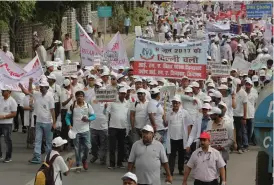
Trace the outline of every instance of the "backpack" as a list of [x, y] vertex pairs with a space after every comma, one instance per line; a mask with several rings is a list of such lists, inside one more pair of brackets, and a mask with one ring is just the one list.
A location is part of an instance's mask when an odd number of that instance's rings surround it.
[[58, 174], [55, 179], [54, 177], [54, 172], [53, 165], [52, 165], [54, 161], [59, 155], [60, 154], [55, 154], [49, 161], [50, 155], [50, 151], [47, 156], [45, 163], [44, 161], [43, 163], [36, 174], [35, 179], [34, 185], [55, 185], [55, 182], [58, 176]]

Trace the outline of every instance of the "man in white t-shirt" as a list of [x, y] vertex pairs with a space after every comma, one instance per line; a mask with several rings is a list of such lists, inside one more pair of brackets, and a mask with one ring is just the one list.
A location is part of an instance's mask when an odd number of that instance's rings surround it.
[[52, 164], [54, 172], [53, 177], [54, 177], [55, 185], [62, 185], [62, 178], [61, 174], [63, 174], [65, 176], [67, 176], [71, 167], [72, 167], [73, 163], [73, 161], [72, 160], [68, 160], [69, 166], [67, 166], [63, 158], [59, 153], [61, 150], [63, 145], [67, 143], [67, 140], [64, 140], [60, 137], [56, 137], [52, 142], [52, 151], [46, 156], [45, 157], [45, 161], [50, 161], [54, 156], [55, 158]]
[[118, 98], [116, 102], [112, 102], [104, 111], [104, 113], [109, 115], [110, 116], [109, 123], [109, 131], [108, 129], [109, 137], [109, 155], [110, 165], [107, 169], [113, 169], [115, 168], [116, 160], [116, 154], [115, 156], [116, 148], [116, 143], [118, 143], [118, 150], [117, 167], [120, 168], [124, 168], [123, 164], [122, 164], [124, 157], [124, 142], [126, 134], [126, 129], [128, 125], [128, 107], [129, 109], [128, 103], [125, 98], [127, 93], [127, 89], [123, 87], [119, 89], [119, 91]]
[[247, 110], [247, 103], [248, 101], [247, 94], [242, 88], [240, 79], [236, 78], [237, 79], [234, 79], [235, 84], [237, 84], [236, 91], [236, 107], [233, 111], [234, 125], [235, 130], [236, 128], [236, 135], [237, 149], [239, 154], [242, 154], [245, 149], [248, 145], [248, 141], [246, 128]]
[[75, 94], [76, 100], [71, 106], [68, 111], [66, 115], [66, 122], [70, 129], [71, 130], [76, 133], [76, 138], [73, 140], [74, 144], [75, 153], [76, 159], [76, 167], [80, 166], [81, 161], [83, 165], [84, 170], [88, 170], [88, 165], [87, 158], [88, 160], [89, 151], [91, 147], [90, 136], [90, 132], [89, 125], [90, 121], [92, 121], [96, 119], [92, 106], [84, 101], [84, 99], [85, 95], [83, 91], [77, 91]]
[[53, 136], [52, 129], [56, 128], [55, 110], [55, 105], [53, 95], [52, 93], [48, 91], [49, 87], [49, 83], [46, 81], [46, 77], [44, 76], [43, 76], [40, 81], [41, 81], [39, 85], [40, 89], [40, 92], [33, 91], [32, 86], [33, 88], [33, 80], [34, 79], [30, 78], [29, 83], [29, 88], [28, 92], [22, 85], [23, 84], [19, 84], [19, 86], [25, 94], [28, 94], [33, 93], [34, 103], [34, 111], [37, 117], [36, 120], [36, 129], [35, 146], [33, 156], [34, 157], [30, 160], [29, 161], [30, 163], [39, 164], [41, 163], [41, 145], [43, 137], [43, 134], [46, 140], [46, 152], [49, 152], [51, 149], [51, 144]]
[[[17, 109], [17, 104], [15, 100], [11, 97], [11, 87], [10, 87], [6, 85], [1, 88], [2, 92], [2, 96], [0, 99], [0, 132], [1, 136], [3, 133], [6, 146], [6, 155], [4, 161], [6, 163], [11, 162], [12, 154], [12, 146], [11, 133], [12, 129], [13, 119], [16, 115]], [[0, 156], [1, 160], [3, 158], [2, 154], [1, 145], [1, 139], [0, 142]]]

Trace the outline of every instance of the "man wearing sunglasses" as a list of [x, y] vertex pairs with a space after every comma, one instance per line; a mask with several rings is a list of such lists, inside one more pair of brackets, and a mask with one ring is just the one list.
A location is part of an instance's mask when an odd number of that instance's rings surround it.
[[200, 138], [201, 147], [194, 151], [192, 155], [186, 166], [186, 167], [183, 180], [183, 185], [188, 185], [187, 180], [190, 173], [193, 168], [194, 185], [218, 185], [219, 172], [220, 172], [222, 181], [222, 185], [226, 185], [226, 181], [225, 172], [224, 166], [226, 165], [219, 151], [215, 149], [210, 146], [210, 134], [206, 132], [202, 132], [204, 133], [201, 133]]

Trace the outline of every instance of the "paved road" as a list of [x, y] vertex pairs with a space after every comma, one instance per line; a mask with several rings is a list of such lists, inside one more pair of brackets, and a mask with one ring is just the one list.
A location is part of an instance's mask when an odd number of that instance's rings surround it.
[[[0, 164], [0, 173], [1, 185], [32, 185], [35, 174], [40, 165], [32, 165], [27, 162], [32, 156], [32, 149], [26, 149], [26, 134], [18, 133], [12, 133], [13, 145], [14, 150], [13, 155], [13, 161], [7, 164], [3, 163]], [[231, 158], [228, 164], [228, 180], [229, 184], [234, 185], [255, 185], [255, 170], [256, 158], [258, 147], [253, 147], [249, 152], [242, 155], [236, 154], [231, 154]], [[117, 185], [121, 184], [120, 177], [126, 172], [125, 169], [116, 169], [112, 171], [108, 170], [106, 166], [101, 166], [97, 163], [92, 165], [90, 163], [90, 168], [87, 172], [83, 172], [78, 174], [71, 172], [68, 177], [64, 177], [64, 185], [87, 184], [93, 184], [108, 185], [110, 184]], [[173, 184], [177, 185], [181, 184], [182, 180], [182, 176], [175, 174]], [[73, 153], [62, 153], [65, 159]], [[190, 179], [189, 184], [193, 181]], [[3, 149], [3, 153], [6, 151]], [[3, 137], [2, 142], [3, 144]], [[164, 177], [163, 180], [164, 183]]]

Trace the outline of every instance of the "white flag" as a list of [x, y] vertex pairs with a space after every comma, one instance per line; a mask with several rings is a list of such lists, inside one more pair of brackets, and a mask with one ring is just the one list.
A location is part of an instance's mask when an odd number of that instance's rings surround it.
[[78, 22], [76, 22], [79, 28], [80, 40], [80, 49], [82, 65], [85, 66], [91, 66], [98, 62], [98, 59], [102, 58], [102, 49], [95, 44], [95, 43], [89, 36], [83, 28]]
[[119, 32], [117, 32], [110, 42], [108, 44], [104, 49], [104, 60], [108, 62], [109, 66], [113, 68], [117, 68], [119, 66], [129, 66], [129, 63], [127, 55], [125, 46], [124, 45], [123, 40]]

